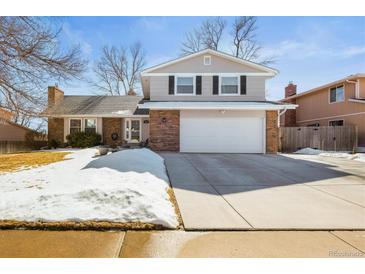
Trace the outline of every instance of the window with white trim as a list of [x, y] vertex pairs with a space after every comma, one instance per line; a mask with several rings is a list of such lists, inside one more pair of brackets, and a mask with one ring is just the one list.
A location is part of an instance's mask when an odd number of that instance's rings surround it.
[[183, 95], [193, 95], [194, 93], [194, 77], [192, 76], [186, 77], [182, 77], [178, 76], [177, 78], [176, 76], [176, 94]]
[[329, 121], [329, 126], [343, 126], [344, 124], [344, 120], [331, 120], [333, 121]]
[[343, 85], [335, 87], [331, 88], [330, 89], [330, 103], [332, 103], [344, 101], [344, 87]]
[[220, 86], [220, 94], [225, 95], [234, 95], [239, 93], [239, 78], [235, 76], [223, 76], [221, 77]]
[[84, 131], [87, 133], [96, 133], [96, 119], [91, 119], [87, 118], [87, 120], [86, 118], [84, 122], [85, 127]]
[[83, 120], [79, 119], [70, 119], [70, 134], [76, 132], [80, 132], [81, 130], [81, 121]]
[[206, 56], [205, 55], [203, 59], [204, 61], [204, 65], [206, 66], [211, 65], [211, 56], [207, 55]]

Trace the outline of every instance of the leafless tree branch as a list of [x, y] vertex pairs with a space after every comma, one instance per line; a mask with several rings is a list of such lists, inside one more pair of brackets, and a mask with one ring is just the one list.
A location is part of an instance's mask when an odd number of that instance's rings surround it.
[[210, 18], [205, 20], [199, 28], [195, 29], [191, 32], [186, 33], [185, 40], [182, 44], [182, 54], [184, 55], [196, 52], [201, 50], [207, 48], [218, 50], [222, 38], [223, 32], [226, 26], [226, 22], [220, 17]]
[[67, 50], [61, 50], [60, 43], [58, 37], [61, 29], [54, 30], [51, 22], [39, 17], [0, 17], [0, 105], [5, 106], [16, 114], [15, 122], [25, 125], [29, 123], [30, 117], [34, 117], [43, 109], [45, 101], [45, 96], [44, 91], [49, 82], [54, 81], [66, 81], [75, 78], [79, 78], [85, 69], [86, 61], [81, 58], [80, 48], [77, 46]]
[[102, 50], [102, 55], [99, 61], [95, 64], [94, 71], [97, 77], [95, 84], [102, 92], [111, 95], [120, 95], [135, 94], [137, 86], [140, 80], [139, 75], [142, 70], [145, 66], [145, 55], [141, 43], [135, 43], [130, 46], [128, 50], [124, 48], [109, 47], [105, 46]]

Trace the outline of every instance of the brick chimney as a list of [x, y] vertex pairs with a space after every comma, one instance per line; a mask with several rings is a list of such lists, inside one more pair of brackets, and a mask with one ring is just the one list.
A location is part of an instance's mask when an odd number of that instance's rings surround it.
[[290, 81], [287, 87], [285, 87], [285, 98], [295, 95], [296, 95], [297, 89], [297, 85], [293, 84], [294, 83]]
[[[292, 127], [296, 126], [296, 109], [292, 109], [294, 110], [287, 110], [281, 118], [281, 126], [288, 127]], [[285, 87], [285, 98], [287, 98], [291, 96], [296, 95], [297, 89], [297, 85], [295, 85], [291, 82], [290, 81], [287, 87]], [[296, 104], [296, 100], [295, 98], [293, 99], [289, 99], [286, 103]]]
[[51, 107], [58, 104], [63, 101], [64, 96], [64, 92], [56, 86], [49, 86], [48, 89], [48, 107]]

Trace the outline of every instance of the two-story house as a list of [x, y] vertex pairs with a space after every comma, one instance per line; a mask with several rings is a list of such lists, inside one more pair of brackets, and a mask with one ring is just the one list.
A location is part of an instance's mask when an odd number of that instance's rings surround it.
[[358, 73], [314, 88], [303, 92], [297, 93], [297, 86], [291, 83], [285, 88], [285, 97], [282, 102], [294, 104], [298, 105], [298, 108], [294, 110], [288, 110], [285, 114], [281, 116], [281, 126], [289, 127], [292, 126], [333, 126], [356, 125], [358, 129], [358, 147], [365, 147], [365, 74]]
[[49, 107], [47, 111], [49, 118], [49, 140], [54, 139], [65, 142], [66, 135], [74, 131], [95, 131], [102, 135], [103, 143], [117, 145], [130, 142], [134, 143], [147, 140], [151, 149], [159, 151], [238, 153], [276, 153], [278, 148], [278, 116], [286, 109], [294, 109], [296, 105], [267, 101], [265, 97], [265, 82], [277, 74], [276, 70], [217, 51], [206, 49], [144, 70], [141, 74], [141, 81], [144, 96], [64, 96], [62, 91], [55, 87], [49, 87]]

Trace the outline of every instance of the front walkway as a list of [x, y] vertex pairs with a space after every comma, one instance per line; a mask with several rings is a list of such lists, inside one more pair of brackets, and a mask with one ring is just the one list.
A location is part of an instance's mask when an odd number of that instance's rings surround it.
[[224, 257], [228, 258], [239, 257], [364, 257], [365, 245], [365, 231], [334, 231], [330, 232], [316, 231], [275, 231], [213, 232], [158, 231], [147, 231], [107, 232], [85, 231], [47, 231], [13, 230], [0, 230], [0, 258], [33, 258], [37, 257], [44, 258], [82, 258], [101, 257], [105, 258], [120, 257]]
[[263, 229], [313, 229], [317, 230], [348, 229], [365, 229], [365, 188], [364, 163], [348, 160], [350, 164], [346, 166], [341, 161], [329, 163], [308, 161], [297, 155], [295, 159], [287, 155], [229, 154], [199, 154], [161, 153], [164, 159], [186, 230], [230, 230]]

